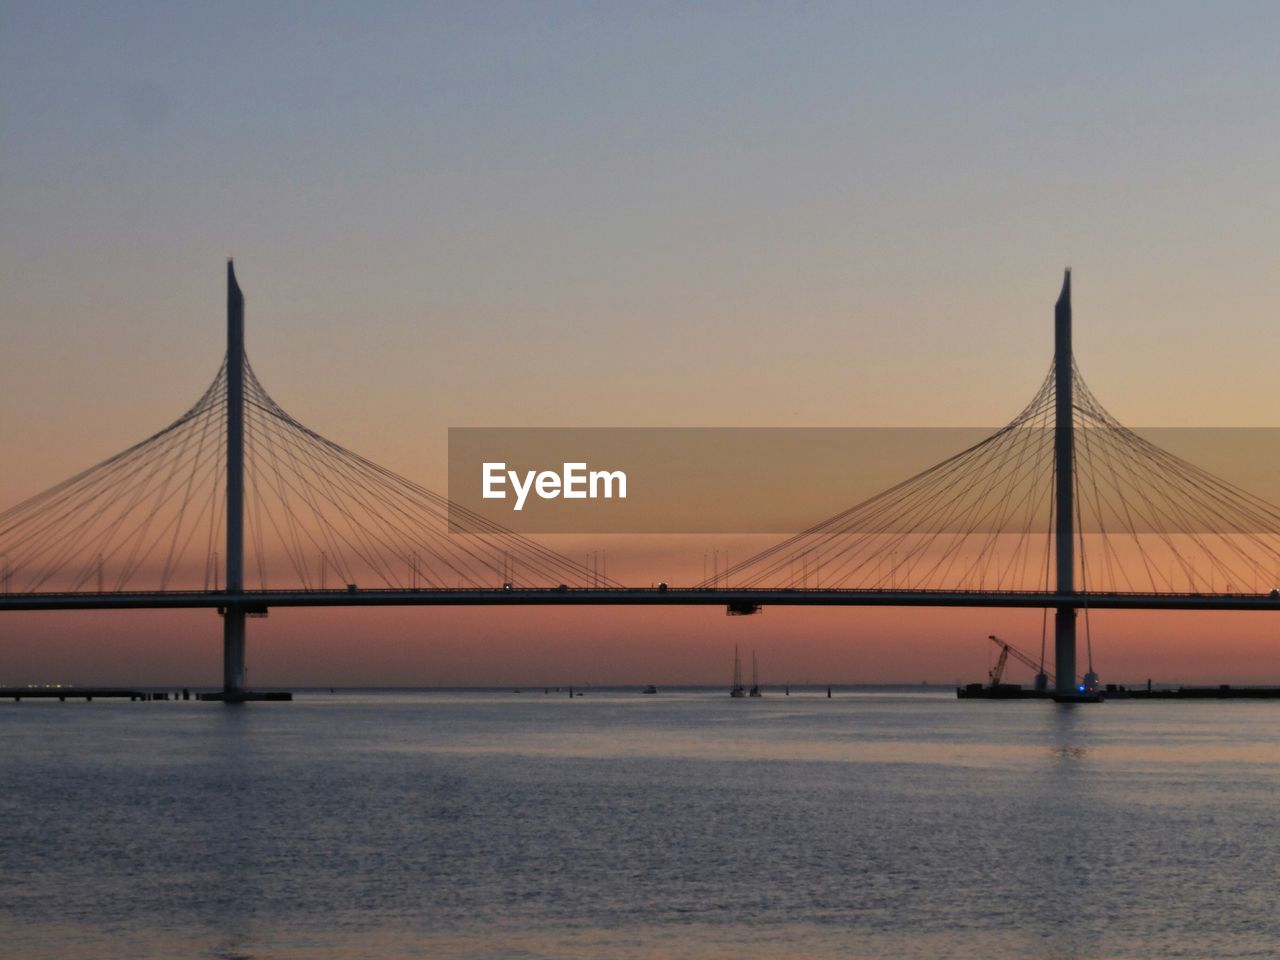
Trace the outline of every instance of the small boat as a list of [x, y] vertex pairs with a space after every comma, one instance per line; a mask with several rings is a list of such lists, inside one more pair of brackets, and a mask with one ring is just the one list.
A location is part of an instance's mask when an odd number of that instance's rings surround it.
[[761, 697], [762, 695], [758, 680], [758, 664], [756, 654], [753, 650], [752, 661], [753, 659], [753, 676], [752, 685], [749, 692], [749, 697]]
[[649, 684], [642, 689], [641, 693], [650, 695], [659, 693], [656, 686], [652, 684]]
[[734, 698], [742, 698], [746, 696], [746, 690], [742, 683], [741, 674], [741, 663], [738, 645], [735, 646], [733, 685], [730, 692], [730, 696]]

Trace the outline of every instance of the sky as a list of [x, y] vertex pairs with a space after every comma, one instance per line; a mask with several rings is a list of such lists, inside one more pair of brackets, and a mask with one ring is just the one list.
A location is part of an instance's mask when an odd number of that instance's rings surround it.
[[[248, 352], [268, 391], [300, 421], [398, 472], [443, 491], [449, 426], [968, 426], [1009, 420], [1037, 390], [1051, 360], [1053, 307], [1064, 266], [1072, 266], [1077, 360], [1094, 393], [1124, 422], [1150, 426], [1274, 426], [1280, 215], [1280, 12], [1270, 3], [647, 4], [2, 3], [0, 21], [0, 507], [14, 503], [150, 434], [189, 407], [216, 373], [224, 345], [224, 258], [233, 255], [248, 305]], [[495, 611], [312, 615], [283, 611], [251, 624], [250, 675], [270, 683], [547, 681], [579, 671], [594, 682], [719, 681], [735, 639], [767, 649], [779, 676], [872, 680], [977, 678], [986, 668], [986, 633], [1006, 631], [1037, 647], [1038, 615], [851, 611], [727, 618], [707, 611], [617, 611], [589, 621], [566, 610], [525, 620]], [[0, 680], [216, 681], [218, 624], [206, 615], [7, 616], [0, 624]], [[1280, 679], [1280, 659], [1260, 655], [1276, 632], [1264, 617], [1096, 616], [1107, 674], [1145, 678], [1155, 656], [1185, 679]], [[625, 537], [608, 543], [611, 577], [647, 584], [689, 560], [686, 546]]]

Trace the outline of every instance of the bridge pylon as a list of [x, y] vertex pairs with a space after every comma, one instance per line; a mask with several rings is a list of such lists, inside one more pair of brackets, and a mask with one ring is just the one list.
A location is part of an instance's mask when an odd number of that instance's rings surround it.
[[[1070, 268], [1065, 272], [1062, 290], [1055, 306], [1055, 346], [1054, 361], [1055, 425], [1054, 438], [1055, 508], [1054, 525], [1056, 580], [1056, 593], [1061, 597], [1075, 595], [1074, 574], [1075, 500], [1074, 369], [1072, 342], [1072, 317], [1070, 293]], [[1076, 604], [1060, 602], [1055, 611], [1055, 695], [1074, 696], [1076, 692]]]
[[245, 393], [244, 298], [236, 280], [233, 262], [227, 262], [227, 360], [226, 445], [226, 561], [225, 582], [228, 599], [223, 618], [223, 698], [227, 703], [242, 699], [245, 693], [245, 632], [246, 614], [244, 604], [244, 397]]

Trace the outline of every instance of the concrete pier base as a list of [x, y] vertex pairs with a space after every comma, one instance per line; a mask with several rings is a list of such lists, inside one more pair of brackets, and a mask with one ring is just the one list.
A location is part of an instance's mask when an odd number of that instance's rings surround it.
[[223, 698], [229, 702], [238, 698], [242, 698], [245, 691], [245, 630], [246, 616], [243, 608], [229, 607], [224, 612], [223, 620], [224, 634], [223, 643], [224, 663]]

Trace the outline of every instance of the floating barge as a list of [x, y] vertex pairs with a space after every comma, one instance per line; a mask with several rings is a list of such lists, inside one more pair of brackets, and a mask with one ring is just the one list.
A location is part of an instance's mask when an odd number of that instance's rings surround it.
[[1047, 692], [1024, 687], [1019, 684], [998, 683], [994, 684], [971, 683], [961, 687], [956, 688], [957, 699], [975, 699], [998, 700], [1023, 699], [1051, 699], [1051, 694]]
[[239, 691], [229, 695], [221, 691], [209, 693], [201, 693], [197, 695], [197, 699], [204, 701], [228, 702], [233, 703], [267, 701], [277, 701], [282, 702], [293, 701], [292, 693], [288, 691]]
[[[1228, 684], [1205, 686], [1181, 686], [1174, 688], [1130, 687], [1108, 683], [1097, 695], [1101, 700], [1280, 700], [1280, 686], [1235, 686]], [[1047, 700], [1055, 699], [1053, 691], [1041, 691], [1015, 684], [985, 685], [981, 683], [972, 683], [956, 689], [957, 699], [1008, 700], [1033, 699]]]
[[[222, 701], [226, 699], [221, 691], [213, 693], [192, 693], [188, 687], [178, 691], [159, 691], [109, 687], [32, 686], [28, 687], [0, 687], [0, 700], [9, 699], [19, 702], [25, 699], [58, 700], [83, 700], [89, 703], [95, 699], [127, 699], [131, 701]], [[230, 702], [261, 701], [292, 701], [292, 693], [288, 691], [245, 691], [232, 697]]]
[[183, 699], [178, 695], [167, 692], [144, 691], [135, 689], [95, 687], [50, 686], [51, 687], [0, 687], [0, 699], [11, 699], [18, 702], [24, 699], [56, 699], [63, 702], [69, 699], [83, 699], [88, 702], [97, 699], [127, 699], [137, 701]]
[[1209, 699], [1220, 700], [1235, 700], [1280, 699], [1280, 687], [1272, 686], [1235, 686], [1227, 684], [1212, 686], [1182, 686], [1170, 689], [1130, 688], [1120, 687], [1113, 691], [1109, 685], [1103, 696], [1108, 699], [1203, 700]]

